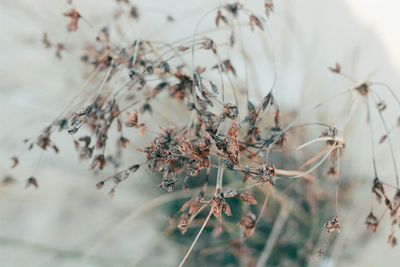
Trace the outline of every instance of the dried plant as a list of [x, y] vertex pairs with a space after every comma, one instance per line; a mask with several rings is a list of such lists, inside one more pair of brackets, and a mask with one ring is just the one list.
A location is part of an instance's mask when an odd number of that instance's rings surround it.
[[[82, 61], [90, 72], [85, 88], [94, 87], [73, 100], [66, 110], [62, 113], [35, 138], [26, 140], [28, 151], [35, 147], [60, 151], [51, 138], [58, 131], [68, 132], [73, 137], [73, 144], [81, 159], [88, 161], [91, 170], [101, 171], [109, 166], [124, 166], [123, 151], [130, 153], [128, 144], [137, 142], [129, 137], [133, 130], [152, 139], [137, 151], [143, 154], [144, 162], [131, 164], [114, 175], [101, 180], [95, 185], [99, 190], [110, 185], [109, 194], [114, 195], [119, 186], [142, 167], [159, 176], [159, 187], [170, 193], [181, 188], [192, 195], [182, 202], [176, 200], [166, 232], [171, 234], [179, 231], [186, 236], [177, 239], [190, 245], [179, 266], [183, 266], [195, 251], [200, 257], [193, 256], [193, 261], [212, 259], [215, 265], [231, 262], [245, 266], [264, 266], [267, 261], [270, 265], [282, 266], [291, 260], [292, 265], [303, 266], [315, 256], [319, 258], [328, 251], [341, 226], [339, 203], [341, 178], [340, 161], [346, 147], [343, 132], [358, 103], [364, 103], [371, 136], [372, 162], [374, 170], [372, 192], [377, 203], [384, 205], [385, 211], [378, 217], [372, 207], [366, 219], [367, 228], [376, 233], [387, 209], [393, 227], [387, 242], [392, 246], [396, 245], [395, 231], [400, 224], [400, 194], [397, 164], [391, 139], [393, 131], [399, 123], [390, 128], [383, 115], [387, 106], [381, 96], [381, 89], [387, 90], [400, 106], [400, 101], [390, 87], [382, 83], [367, 81], [357, 85], [338, 63], [329, 70], [355, 83], [353, 87], [337, 93], [329, 99], [310, 108], [305, 107], [295, 119], [281, 111], [274, 94], [275, 82], [259, 102], [250, 101], [253, 91], [249, 86], [239, 91], [237, 84], [242, 74], [236, 64], [250, 65], [247, 61], [240, 63], [232, 58], [226, 58], [224, 51], [236, 51], [246, 59], [244, 41], [240, 34], [243, 29], [253, 31], [255, 37], [266, 38], [265, 31], [274, 6], [271, 0], [266, 0], [257, 14], [247, 8], [241, 0], [211, 9], [209, 14], [213, 14], [216, 28], [200, 32], [196, 26], [194, 34], [183, 39], [166, 43], [140, 39], [134, 40], [126, 47], [113, 41], [110, 34], [113, 29], [107, 27], [100, 30], [96, 39], [83, 44]], [[379, 142], [388, 145], [395, 173], [394, 185], [382, 180], [376, 168], [374, 129], [371, 122], [373, 112], [377, 112], [385, 131]], [[354, 100], [339, 123], [306, 121], [308, 116], [327, 104], [350, 94]], [[71, 4], [71, 8], [63, 15], [68, 18], [67, 27], [68, 32], [77, 32], [87, 19]], [[55, 50], [57, 57], [66, 56], [70, 49], [66, 43], [51, 42], [50, 34], [43, 34], [43, 43], [46, 48]], [[127, 1], [117, 1], [122, 8], [116, 19], [127, 17], [140, 19], [140, 8]], [[213, 32], [229, 32], [228, 40], [211, 37]], [[163, 107], [172, 106], [186, 108], [186, 112], [170, 110], [166, 111], [159, 107], [161, 102]], [[27, 181], [27, 186], [39, 187], [37, 180], [31, 176]], [[201, 64], [196, 55], [200, 54], [205, 56], [208, 64]], [[315, 137], [309, 127], [320, 127], [320, 134]], [[12, 168], [16, 167], [21, 159], [12, 156]], [[177, 117], [181, 124], [165, 118], [166, 112], [172, 117]], [[299, 158], [295, 152], [310, 149]], [[167, 14], [166, 20], [172, 24], [175, 20]], [[333, 176], [333, 181], [317, 181]], [[320, 151], [308, 148], [320, 145]], [[201, 241], [202, 236], [212, 242]], [[95, 87], [95, 81], [100, 81], [100, 85]]]

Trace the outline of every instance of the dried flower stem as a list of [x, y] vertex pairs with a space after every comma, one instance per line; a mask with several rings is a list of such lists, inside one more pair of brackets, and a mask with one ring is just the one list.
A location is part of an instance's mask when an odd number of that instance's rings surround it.
[[222, 189], [223, 173], [224, 172], [223, 163], [221, 159], [219, 161], [218, 173], [217, 176], [216, 185], [216, 189], [215, 193], [217, 193]]
[[[389, 130], [386, 122], [381, 112], [382, 111], [377, 110], [378, 114], [380, 118], [386, 134], [387, 136], [391, 157], [393, 164], [394, 171], [396, 176], [396, 184], [398, 189], [400, 185], [399, 182], [399, 175], [396, 160], [393, 148], [393, 146], [390, 135], [389, 134]], [[378, 104], [375, 98], [373, 96], [372, 99], [376, 105]]]
[[213, 209], [210, 209], [209, 213], [204, 222], [196, 237], [192, 243], [190, 247], [186, 253], [184, 257], [180, 263], [178, 267], [182, 267], [186, 261], [194, 247], [202, 233], [205, 227], [210, 219], [210, 218], [213, 213]]
[[284, 226], [289, 214], [286, 209], [285, 207], [282, 207], [278, 216], [275, 222], [271, 232], [262, 252], [258, 259], [256, 266], [257, 267], [261, 267], [266, 266], [266, 264], [278, 239], [279, 235], [283, 229]]

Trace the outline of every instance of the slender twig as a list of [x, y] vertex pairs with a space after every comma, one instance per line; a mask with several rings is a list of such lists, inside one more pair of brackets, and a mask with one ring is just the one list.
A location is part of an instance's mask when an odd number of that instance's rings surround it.
[[211, 208], [203, 224], [196, 237], [192, 243], [190, 247], [186, 253], [184, 257], [180, 263], [178, 267], [182, 267], [186, 261], [194, 247], [202, 233], [210, 218], [212, 214], [212, 210]]
[[269, 236], [260, 256], [259, 257], [257, 262], [256, 267], [264, 267], [270, 257], [274, 247], [284, 226], [289, 214], [285, 208], [286, 207], [282, 207], [278, 216], [274, 223], [274, 225]]

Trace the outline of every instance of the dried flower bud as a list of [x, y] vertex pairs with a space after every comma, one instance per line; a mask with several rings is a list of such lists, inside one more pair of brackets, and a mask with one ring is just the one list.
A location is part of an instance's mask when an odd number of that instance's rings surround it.
[[181, 219], [178, 224], [177, 227], [183, 235], [184, 234], [187, 232], [187, 231], [189, 227], [189, 222], [190, 218], [188, 214], [184, 213], [186, 214], [183, 214]]
[[112, 188], [108, 193], [108, 194], [110, 197], [114, 197], [115, 193], [115, 188]]
[[222, 218], [221, 217], [222, 210], [227, 216], [231, 216], [232, 215], [231, 210], [228, 204], [224, 198], [220, 195], [214, 196], [214, 197], [211, 202], [212, 211], [214, 216], [218, 218]]
[[181, 207], [180, 211], [183, 212], [186, 210], [188, 210], [188, 214], [191, 215], [195, 214], [199, 209], [200, 208], [201, 200], [202, 200], [204, 196], [204, 192], [200, 191], [202, 192], [197, 193], [192, 199], [184, 203], [185, 204]]
[[237, 118], [239, 113], [238, 107], [230, 103], [227, 103], [224, 108], [224, 116], [225, 116], [232, 120]]
[[254, 30], [254, 26], [257, 26], [260, 30], [264, 30], [261, 20], [256, 16], [254, 15], [250, 15], [249, 19], [250, 23], [251, 29]]
[[400, 205], [400, 190], [399, 188], [396, 192], [394, 197], [391, 203], [391, 216], [394, 217], [396, 216], [398, 209], [399, 211]]
[[341, 68], [340, 64], [336, 63], [335, 66], [336, 67], [329, 67], [329, 70], [334, 73], [338, 73], [337, 74], [341, 73]]
[[233, 189], [228, 189], [230, 190], [226, 190], [222, 193], [222, 197], [226, 199], [227, 198], [232, 198], [238, 195], [237, 191]]
[[330, 176], [336, 176], [337, 174], [335, 167], [329, 167], [328, 172], [327, 170], [327, 175]]
[[238, 127], [236, 122], [233, 122], [230, 128], [228, 129], [227, 136], [225, 139], [226, 147], [225, 151], [230, 161], [235, 165], [239, 164], [239, 152], [238, 133]]
[[48, 37], [48, 34], [47, 33], [43, 33], [42, 41], [42, 45], [43, 44], [45, 48], [50, 48], [52, 45]]
[[270, 17], [271, 13], [273, 12], [274, 8], [273, 0], [265, 0], [264, 7], [265, 9], [265, 13], [267, 17]]
[[382, 111], [386, 110], [387, 106], [385, 102], [381, 101], [377, 103], [377, 108], [379, 112], [384, 112]]
[[385, 194], [383, 184], [379, 181], [380, 180], [376, 177], [373, 182], [372, 191], [375, 195], [378, 202], [381, 202], [383, 197], [384, 198], [386, 199], [386, 195]]
[[19, 159], [16, 157], [14, 156], [10, 159], [12, 160], [12, 164], [11, 168], [15, 168], [19, 163]]
[[64, 16], [69, 17], [70, 19], [69, 23], [67, 24], [67, 28], [69, 32], [76, 31], [78, 28], [78, 24], [79, 20], [81, 17], [80, 13], [73, 9], [69, 11], [65, 13], [64, 12]]
[[228, 25], [228, 21], [226, 17], [224, 16], [220, 10], [218, 10], [217, 15], [215, 21], [216, 26], [219, 27], [220, 23], [220, 21], [222, 21], [227, 25]]
[[160, 185], [159, 183], [159, 187], [164, 189], [168, 192], [172, 192], [174, 189], [176, 181], [171, 179], [166, 179], [168, 180], [163, 180], [163, 181]]
[[138, 164], [134, 164], [136, 165], [132, 165], [131, 168], [130, 166], [128, 170], [132, 173], [136, 172], [140, 167], [140, 165]]
[[365, 223], [367, 227], [367, 229], [371, 230], [372, 233], [374, 233], [378, 230], [377, 229], [379, 222], [376, 216], [375, 216], [371, 211], [366, 218]]
[[315, 260], [319, 261], [323, 258], [324, 254], [323, 250], [321, 249], [323, 248], [319, 248], [317, 251], [317, 252], [314, 258]]
[[35, 177], [30, 177], [27, 179], [26, 186], [24, 187], [29, 188], [27, 187], [34, 186], [32, 187], [38, 188], [38, 186], [39, 188], [38, 183]]
[[250, 211], [240, 219], [239, 224], [243, 230], [243, 235], [245, 238], [248, 237], [252, 236], [254, 232], [256, 224], [256, 216]]
[[222, 208], [223, 212], [228, 216], [231, 216], [232, 215], [230, 207], [228, 204], [229, 203], [224, 202], [226, 203], [223, 203]]
[[138, 119], [138, 112], [136, 111], [130, 115], [129, 116], [128, 120], [127, 121], [126, 123], [125, 121], [125, 126], [128, 127], [137, 127], [139, 126]]
[[360, 95], [365, 96], [367, 96], [369, 93], [369, 85], [366, 83], [362, 83], [362, 84], [356, 87], [355, 88], [356, 92], [357, 90], [359, 94], [360, 92]]
[[2, 185], [6, 186], [11, 185], [15, 183], [16, 183], [16, 179], [11, 176], [8, 175], [6, 176], [2, 179], [1, 184]]
[[250, 205], [255, 205], [257, 204], [257, 200], [251, 195], [248, 193], [240, 193], [239, 196], [240, 199], [244, 202]]
[[96, 186], [97, 189], [100, 189], [104, 186], [105, 182], [106, 181], [101, 181], [97, 183]]
[[105, 158], [103, 154], [98, 154], [100, 155], [96, 155], [93, 160], [90, 168], [91, 169], [99, 168], [101, 170], [103, 169], [106, 163], [106, 162]]
[[388, 238], [388, 242], [391, 247], [395, 247], [397, 244], [397, 239], [394, 235], [393, 233], [389, 235]]
[[383, 135], [382, 135], [380, 139], [379, 144], [381, 144], [386, 141], [386, 140], [388, 136], [385, 134]]
[[130, 140], [122, 136], [121, 136], [118, 141], [119, 146], [123, 148], [126, 148], [130, 142]]

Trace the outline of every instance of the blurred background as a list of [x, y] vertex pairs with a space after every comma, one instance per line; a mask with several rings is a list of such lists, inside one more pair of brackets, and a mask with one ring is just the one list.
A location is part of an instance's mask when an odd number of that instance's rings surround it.
[[[72, 52], [80, 39], [90, 39], [95, 37], [92, 27], [97, 30], [111, 22], [117, 5], [113, 0], [75, 0], [75, 4], [90, 25], [82, 22], [79, 31], [67, 37], [63, 13], [69, 9], [65, 1], [1, 0], [0, 5], [0, 24], [2, 29], [0, 37], [0, 178], [9, 175], [16, 178], [16, 185], [0, 185], [0, 265], [5, 267], [26, 266], [176, 266], [185, 250], [163, 236], [162, 231], [167, 214], [160, 208], [138, 214], [137, 210], [160, 192], [152, 179], [132, 179], [127, 181], [112, 199], [94, 187], [97, 177], [87, 170], [87, 165], [79, 163], [78, 157], [71, 147], [72, 140], [66, 135], [57, 135], [56, 143], [60, 145], [61, 154], [37, 151], [23, 153], [23, 139], [37, 135], [64, 107], [77, 92], [84, 79], [85, 68], [79, 63], [79, 54]], [[277, 75], [276, 98], [285, 110], [294, 110], [322, 101], [336, 92], [354, 86], [354, 84], [329, 72], [326, 68], [339, 62], [347, 73], [361, 83], [366, 79], [388, 83], [398, 94], [400, 67], [400, 37], [398, 33], [400, 2], [395, 0], [380, 1], [374, 0], [344, 0], [330, 1], [310, 0], [296, 1], [275, 1], [275, 10], [268, 24], [268, 45], [275, 61]], [[344, 176], [357, 181], [357, 192], [348, 203], [335, 257], [320, 261], [319, 266], [378, 266], [396, 264], [400, 258], [399, 249], [388, 246], [386, 241], [389, 230], [382, 228], [372, 239], [363, 224], [369, 210], [371, 173], [369, 138], [367, 132], [365, 110], [360, 106], [351, 120], [346, 135], [347, 147], [344, 165]], [[175, 40], [192, 34], [199, 19], [217, 4], [212, 0], [199, 1], [167, 0], [162, 1], [138, 0], [134, 2], [140, 9], [141, 21], [122, 26], [126, 31], [125, 39]], [[259, 54], [258, 39], [246, 39], [250, 51], [255, 55], [256, 79], [252, 80], [252, 86], [263, 93], [268, 91], [273, 76], [271, 60]], [[68, 40], [70, 52], [60, 60], [43, 47], [41, 40], [44, 32], [56, 40]], [[393, 177], [387, 147], [377, 149], [379, 171], [386, 177]], [[259, 13], [263, 13], [263, 1], [247, 0], [246, 6]], [[33, 175], [39, 179], [39, 189], [25, 188], [25, 179]], [[177, 22], [168, 26], [162, 23], [165, 13], [173, 16]], [[20, 156], [21, 163], [17, 169], [10, 170], [12, 156]], [[318, 115], [326, 119], [341, 103]], [[399, 111], [390, 110], [389, 119], [395, 120]], [[213, 14], [208, 21], [201, 24], [205, 28], [213, 23]], [[129, 160], [139, 159], [140, 155], [132, 154]], [[144, 170], [139, 176], [148, 175]]]

